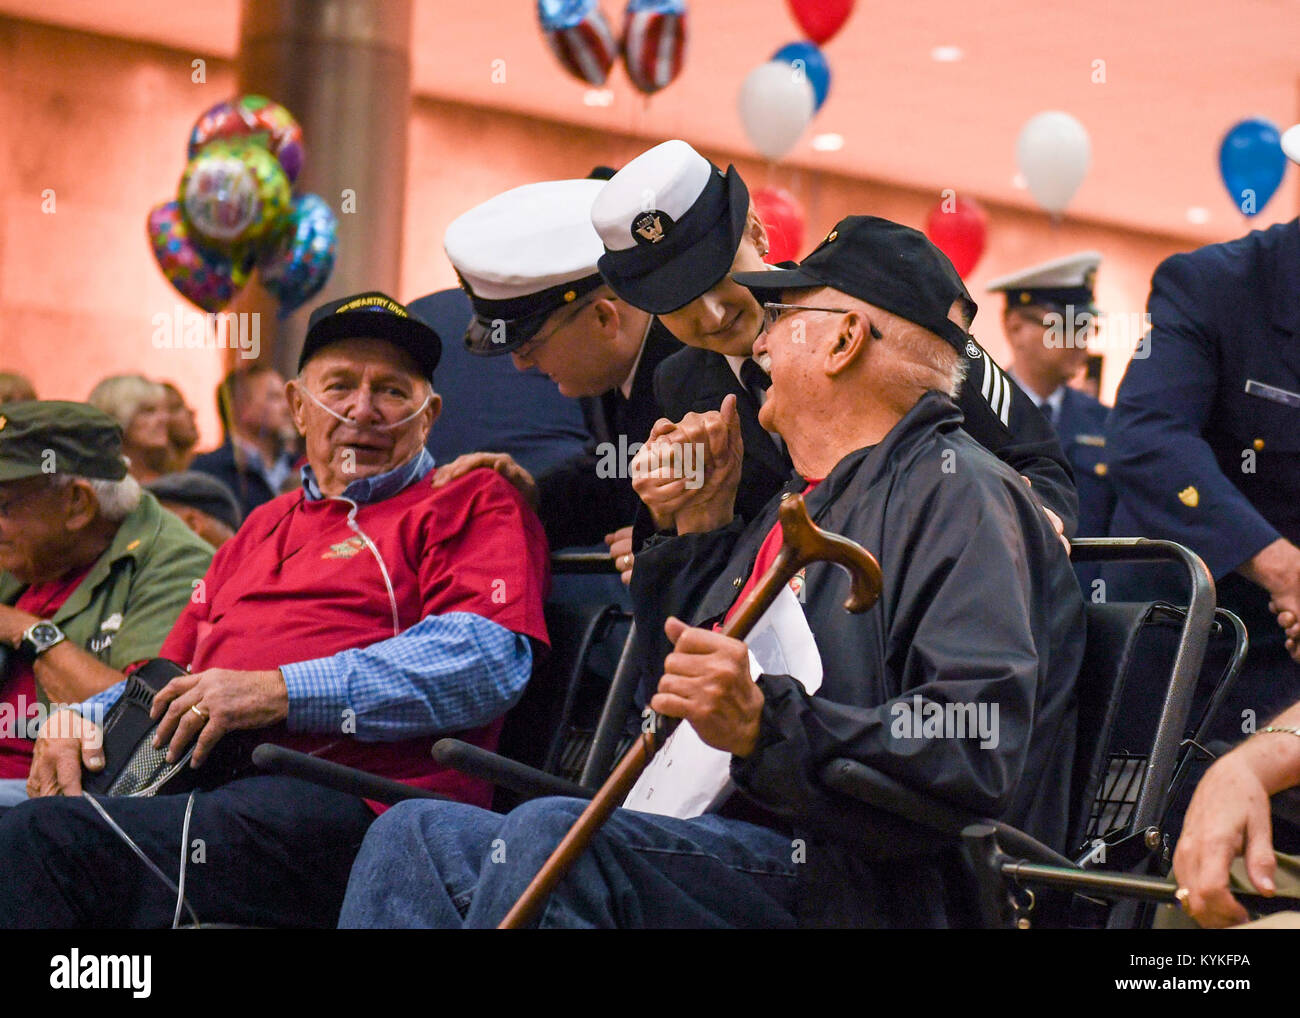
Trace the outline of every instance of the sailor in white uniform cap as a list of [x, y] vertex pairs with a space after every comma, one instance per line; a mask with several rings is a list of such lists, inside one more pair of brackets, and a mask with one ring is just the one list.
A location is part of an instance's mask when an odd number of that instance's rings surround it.
[[[606, 248], [598, 268], [615, 293], [651, 313], [689, 348], [668, 359], [655, 377], [655, 391], [669, 421], [679, 422], [689, 413], [717, 411], [726, 395], [734, 393], [744, 449], [735, 512], [752, 519], [788, 478], [792, 466], [784, 447], [757, 421], [769, 378], [751, 353], [765, 321], [762, 300], [780, 301], [776, 292], [737, 283], [732, 274], [767, 271], [768, 236], [737, 170], [729, 166], [725, 173], [683, 140], [671, 140], [653, 147], [626, 164], [608, 183], [593, 204], [592, 221]], [[1070, 534], [1076, 521], [1077, 503], [1066, 460], [1046, 420], [971, 337], [964, 350], [971, 370], [959, 396], [967, 432], [1032, 482], [1035, 493]], [[954, 305], [964, 309], [964, 327], [976, 310], [954, 268], [952, 274]], [[649, 517], [638, 517], [638, 540]]]
[[1115, 489], [1108, 478], [1104, 432], [1108, 409], [1096, 399], [1066, 384], [1087, 364], [1089, 339], [1097, 332], [1100, 315], [1095, 302], [1094, 284], [1101, 257], [1096, 251], [1083, 251], [1042, 263], [992, 280], [987, 289], [1006, 295], [1002, 326], [1015, 358], [1009, 372], [1054, 426], [1073, 471], [1080, 502], [1078, 537], [1106, 537], [1116, 501]]
[[651, 385], [658, 362], [681, 346], [646, 313], [616, 296], [603, 281], [595, 265], [605, 250], [591, 223], [592, 202], [605, 183], [597, 178], [533, 183], [507, 191], [467, 211], [451, 223], [444, 236], [444, 248], [471, 302], [474, 315], [463, 340], [470, 352], [486, 356], [509, 354], [520, 371], [536, 366], [556, 383], [564, 395], [581, 399], [592, 444], [579, 456], [534, 479], [506, 454], [483, 452], [464, 455], [437, 472], [435, 484], [445, 483], [478, 466], [496, 469], [513, 482], [537, 507], [552, 548], [595, 544], [605, 538], [626, 572], [630, 567], [630, 527], [639, 503], [631, 486], [629, 471], [607, 461], [623, 454], [628, 463], [660, 414]]

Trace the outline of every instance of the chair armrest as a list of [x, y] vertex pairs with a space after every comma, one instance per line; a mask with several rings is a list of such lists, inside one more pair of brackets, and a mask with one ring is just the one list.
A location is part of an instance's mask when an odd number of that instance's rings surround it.
[[471, 745], [459, 739], [441, 739], [433, 746], [433, 758], [440, 764], [474, 777], [489, 781], [529, 798], [553, 795], [587, 799], [592, 798], [594, 792], [580, 785]]
[[552, 554], [550, 560], [552, 573], [573, 575], [590, 574], [602, 574], [617, 575], [619, 571], [615, 566], [613, 558], [608, 552], [563, 552]]
[[253, 763], [263, 771], [298, 778], [337, 791], [390, 805], [411, 798], [447, 800], [446, 796], [305, 754], [278, 745], [265, 743], [257, 746], [252, 754]]
[[860, 762], [845, 758], [837, 758], [825, 766], [821, 773], [822, 780], [828, 787], [867, 805], [956, 840], [972, 825], [985, 825], [994, 829], [1001, 845], [1035, 863], [1077, 869], [1074, 862], [1019, 829], [999, 821], [979, 817], [936, 798], [917, 791]]

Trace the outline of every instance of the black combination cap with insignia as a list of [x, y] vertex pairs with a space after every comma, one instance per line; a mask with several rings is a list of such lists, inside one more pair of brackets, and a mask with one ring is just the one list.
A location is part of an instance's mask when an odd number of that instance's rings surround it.
[[749, 191], [733, 165], [724, 174], [683, 140], [671, 140], [646, 151], [628, 163], [605, 185], [592, 208], [592, 221], [605, 249], [598, 268], [615, 293], [632, 305], [653, 314], [664, 314], [680, 309], [712, 288], [729, 273], [746, 226], [750, 203]]
[[970, 335], [948, 316], [952, 304], [960, 298], [974, 315], [974, 306], [949, 259], [919, 231], [876, 216], [851, 216], [841, 220], [816, 249], [794, 268], [734, 274], [733, 278], [746, 287], [762, 291], [828, 287], [893, 313], [943, 338], [964, 355]]
[[470, 297], [474, 313], [464, 338], [470, 353], [488, 356], [510, 353], [534, 337], [557, 310], [570, 306], [603, 284], [595, 264], [604, 250], [591, 222], [592, 203], [605, 183], [597, 178], [533, 183], [507, 191], [462, 214], [447, 227], [443, 245], [463, 288]]
[[1067, 306], [1095, 315], [1099, 314], [1094, 295], [1096, 273], [1101, 261], [1100, 252], [1085, 251], [1056, 259], [994, 279], [987, 286], [989, 292], [1005, 292], [1008, 309], [1023, 307], [1042, 307], [1063, 312]]
[[128, 467], [122, 453], [122, 430], [114, 419], [89, 404], [49, 400], [7, 403], [0, 410], [0, 483], [53, 474], [117, 481], [126, 476]]
[[312, 312], [298, 365], [299, 372], [314, 355], [331, 343], [352, 339], [378, 339], [388, 341], [408, 353], [414, 360], [423, 376], [431, 380], [441, 355], [441, 338], [427, 323], [409, 313], [406, 307], [381, 292], [372, 291], [329, 302], [318, 307]]

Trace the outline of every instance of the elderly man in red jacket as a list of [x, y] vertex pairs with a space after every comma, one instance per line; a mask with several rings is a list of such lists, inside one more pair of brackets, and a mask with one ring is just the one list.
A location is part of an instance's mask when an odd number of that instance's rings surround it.
[[[438, 767], [429, 757], [433, 738], [454, 731], [482, 747], [494, 747], [503, 713], [519, 698], [530, 673], [534, 648], [547, 641], [541, 607], [547, 581], [547, 549], [539, 522], [512, 487], [497, 474], [480, 469], [436, 490], [423, 481], [434, 467], [424, 443], [441, 403], [431, 384], [441, 345], [433, 331], [384, 294], [368, 293], [327, 304], [313, 314], [289, 400], [308, 449], [303, 488], [259, 507], [221, 550], [162, 647], [162, 655], [191, 668], [158, 692], [156, 745], [199, 766], [232, 731], [257, 730], [259, 738], [485, 806], [489, 787]], [[249, 775], [192, 796], [78, 798], [82, 766], [98, 753], [88, 722], [55, 714], [37, 745], [29, 787], [34, 799], [0, 816], [0, 926], [161, 926], [172, 922], [183, 906], [177, 888], [142, 865], [108, 817], [164, 872], [174, 872], [178, 856], [190, 859], [184, 897], [200, 920], [264, 925], [333, 925], [352, 861], [374, 814], [363, 800], [280, 776]]]

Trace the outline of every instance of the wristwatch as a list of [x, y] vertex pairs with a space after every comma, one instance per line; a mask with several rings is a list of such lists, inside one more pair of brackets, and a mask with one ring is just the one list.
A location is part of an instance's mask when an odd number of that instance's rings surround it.
[[33, 659], [40, 656], [59, 643], [65, 640], [65, 635], [58, 626], [48, 620], [40, 620], [32, 625], [24, 632], [19, 646], [27, 655]]

